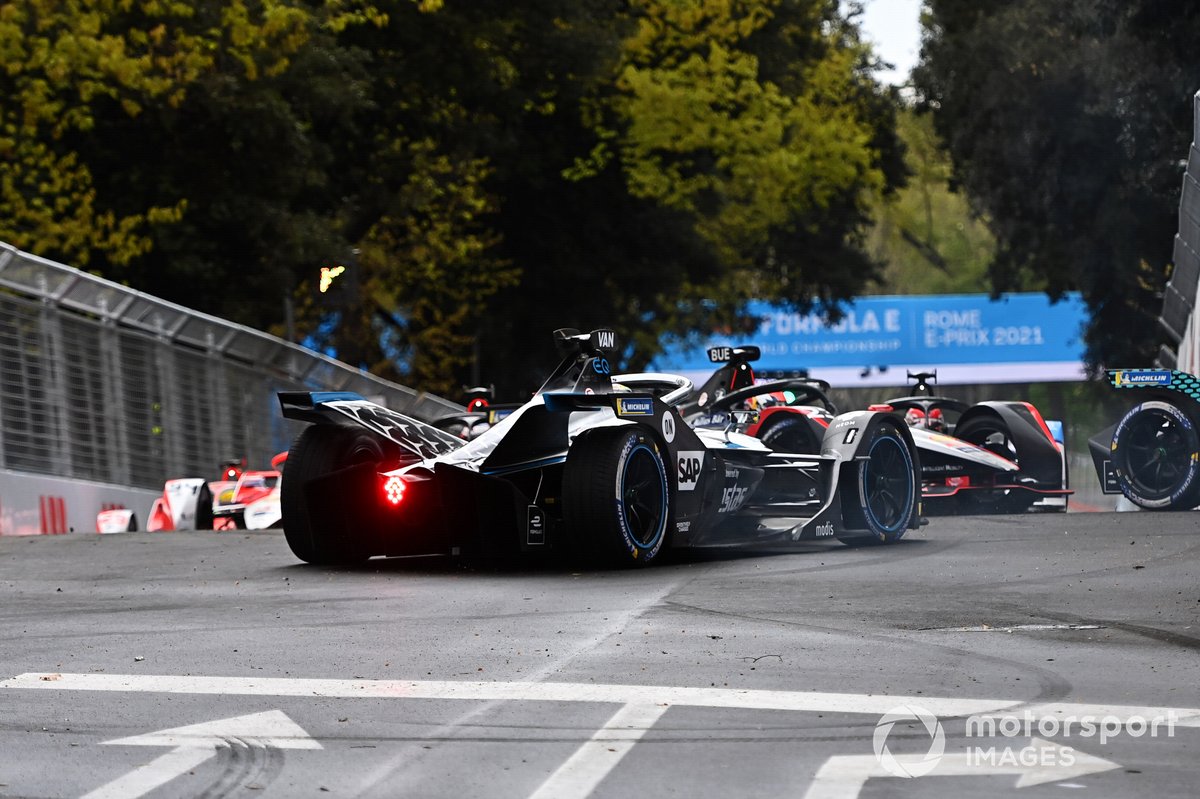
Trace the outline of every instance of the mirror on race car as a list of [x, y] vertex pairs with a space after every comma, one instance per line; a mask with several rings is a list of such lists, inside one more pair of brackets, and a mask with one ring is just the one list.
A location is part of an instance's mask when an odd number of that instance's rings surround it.
[[562, 328], [554, 331], [554, 340], [560, 352], [568, 353], [573, 351], [578, 352], [582, 351], [592, 355], [599, 355], [616, 351], [616, 336], [613, 330], [605, 328], [596, 329], [589, 333], [581, 333], [575, 328]]
[[591, 348], [595, 351], [611, 352], [616, 349], [616, 339], [614, 330], [601, 328], [591, 332], [589, 343]]
[[724, 363], [736, 360], [743, 362], [752, 362], [760, 359], [761, 351], [759, 347], [751, 345], [736, 346], [722, 346], [710, 348], [706, 352], [711, 363]]

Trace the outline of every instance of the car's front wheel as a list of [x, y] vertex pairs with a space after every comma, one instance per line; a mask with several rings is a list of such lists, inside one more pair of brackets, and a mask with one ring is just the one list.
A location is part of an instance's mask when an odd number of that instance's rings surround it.
[[884, 423], [875, 427], [870, 438], [859, 451], [864, 457], [856, 459], [858, 503], [868, 534], [850, 534], [840, 537], [847, 544], [892, 543], [901, 539], [907, 530], [914, 512], [919, 490], [911, 451], [907, 440], [892, 423]]
[[1129, 500], [1140, 507], [1155, 510], [1179, 510], [1194, 508], [1200, 500], [1200, 436], [1192, 419], [1174, 404], [1156, 400], [1144, 402], [1128, 411], [1118, 424], [1113, 440], [1112, 455], [1120, 489]]
[[821, 441], [812, 430], [808, 421], [797, 413], [780, 413], [773, 419], [765, 423], [758, 436], [763, 443], [774, 451], [795, 454], [815, 454], [820, 452]]
[[[1009, 427], [1002, 419], [988, 415], [974, 417], [959, 425], [955, 430], [955, 437], [976, 445], [1019, 465], [1018, 451]], [[982, 514], [995, 513], [1020, 513], [1027, 510], [1036, 498], [1032, 493], [1018, 489], [988, 489], [980, 488], [965, 491], [961, 494], [966, 512]]]

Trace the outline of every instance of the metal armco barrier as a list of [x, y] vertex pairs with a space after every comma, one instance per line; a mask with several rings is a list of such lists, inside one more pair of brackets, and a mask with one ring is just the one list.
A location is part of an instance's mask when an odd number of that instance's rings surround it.
[[[458, 404], [381, 379], [282, 339], [179, 306], [0, 243], [0, 469], [19, 474], [69, 478], [158, 493], [166, 479], [184, 476], [214, 478], [222, 460], [244, 457], [251, 468], [263, 468], [274, 454], [287, 448], [300, 427], [281, 418], [275, 394], [282, 390], [354, 391], [407, 414], [429, 418], [459, 410]], [[17, 496], [0, 492], [0, 535], [19, 532], [4, 519], [45, 517], [38, 531], [23, 523], [20, 532], [57, 532], [91, 530], [100, 507], [62, 509], [63, 491], [25, 489]], [[142, 518], [148, 509], [130, 505]]]

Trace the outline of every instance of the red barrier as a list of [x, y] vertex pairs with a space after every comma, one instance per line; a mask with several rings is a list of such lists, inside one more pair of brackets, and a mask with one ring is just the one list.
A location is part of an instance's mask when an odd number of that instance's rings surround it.
[[66, 506], [65, 499], [61, 497], [41, 495], [39, 499], [39, 509], [42, 534], [64, 534], [68, 532]]

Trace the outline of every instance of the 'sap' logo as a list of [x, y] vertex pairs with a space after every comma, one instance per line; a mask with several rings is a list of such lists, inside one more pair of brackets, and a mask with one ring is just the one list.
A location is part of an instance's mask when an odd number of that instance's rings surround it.
[[704, 451], [679, 451], [677, 460], [678, 476], [678, 491], [691, 491], [695, 489], [702, 470]]

